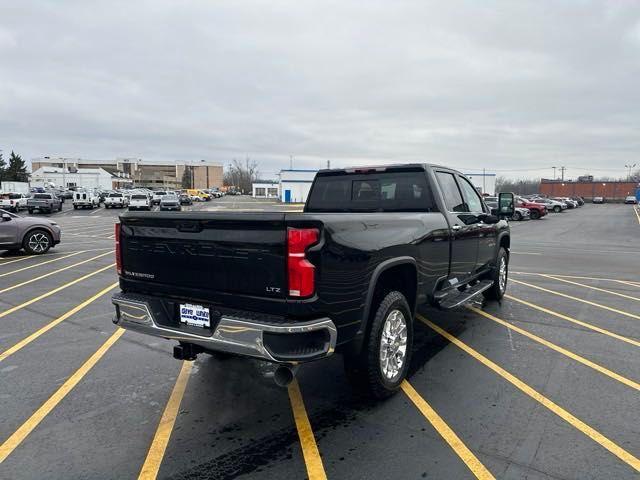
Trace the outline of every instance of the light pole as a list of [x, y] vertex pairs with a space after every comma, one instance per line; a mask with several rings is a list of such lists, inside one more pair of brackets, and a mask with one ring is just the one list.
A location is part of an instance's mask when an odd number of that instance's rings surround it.
[[631, 169], [636, 167], [636, 166], [635, 162], [634, 164], [625, 164], [625, 167], [628, 168], [628, 177], [627, 181], [630, 181], [631, 175]]
[[554, 166], [550, 168], [554, 169], [553, 170], [553, 178], [555, 181], [556, 177], [556, 168], [558, 168]]

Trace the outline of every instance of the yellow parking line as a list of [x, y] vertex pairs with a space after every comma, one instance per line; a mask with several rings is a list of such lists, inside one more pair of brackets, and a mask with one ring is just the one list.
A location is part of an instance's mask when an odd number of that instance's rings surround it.
[[640, 302], [640, 298], [635, 297], [608, 290], [593, 286], [557, 277], [553, 275], [547, 275], [543, 275], [543, 277], [552, 279], [558, 281], [594, 290], [618, 296], [627, 299]]
[[73, 264], [31, 279], [11, 286], [0, 290], [0, 294], [20, 287], [34, 282], [69, 269], [73, 268], [113, 253], [113, 250], [93, 257], [83, 261]]
[[13, 257], [5, 257], [9, 260], [5, 261], [4, 262], [5, 258], [0, 259], [0, 266], [6, 265], [14, 263], [28, 259], [37, 257], [40, 255], [26, 255], [28, 256], [23, 256], [16, 259], [13, 259]]
[[521, 284], [535, 289], [566, 298], [583, 303], [591, 305], [595, 307], [603, 309], [626, 316], [636, 319], [640, 320], [640, 316], [627, 312], [594, 302], [576, 297], [571, 296], [560, 292], [556, 292], [548, 289], [531, 284], [516, 280], [512, 278], [511, 281], [515, 283]]
[[612, 371], [602, 366], [553, 343], [538, 336], [528, 331], [516, 326], [475, 307], [469, 306], [467, 308], [476, 313], [482, 316], [506, 327], [559, 353], [601, 373], [636, 390], [640, 391], [640, 384], [634, 381]]
[[185, 392], [193, 362], [187, 361], [183, 361], [182, 367], [164, 411], [142, 468], [138, 478], [142, 480], [154, 480], [157, 476], [179, 411], [180, 404]]
[[490, 480], [495, 478], [473, 453], [467, 447], [457, 435], [416, 390], [406, 380], [402, 382], [401, 387], [404, 392], [436, 430], [479, 480]]
[[535, 276], [552, 275], [555, 277], [577, 279], [589, 280], [604, 281], [619, 282], [632, 284], [639, 283], [630, 280], [626, 280], [616, 279], [601, 277], [581, 276], [575, 275], [564, 275], [552, 273], [527, 272], [517, 271], [510, 271], [509, 274], [524, 275]]
[[84, 253], [86, 251], [82, 250], [73, 253], [58, 257], [52, 259], [15, 270], [7, 272], [0, 274], [0, 277], [2, 277], [21, 272], [30, 269], [34, 268], [48, 264], [67, 258]]
[[119, 338], [124, 333], [124, 329], [118, 328], [118, 329], [72, 376], [68, 378], [60, 388], [37, 410], [33, 413], [29, 419], [25, 422], [0, 446], [0, 465], [42, 421], [66, 396], [83, 378], [104, 355]]
[[1, 353], [0, 354], [0, 362], [1, 362], [41, 336], [42, 335], [53, 328], [60, 323], [81, 310], [96, 300], [109, 292], [118, 286], [118, 282], [116, 282], [102, 290], [49, 323], [35, 332]]
[[505, 298], [518, 302], [527, 306], [548, 314], [565, 320], [597, 332], [638, 347], [640, 347], [640, 341], [635, 340], [615, 333], [588, 323], [563, 314], [529, 302], [509, 295], [505, 295]]
[[115, 263], [113, 263], [81, 277], [56, 288], [46, 293], [32, 299], [19, 305], [15, 306], [0, 313], [0, 318], [1, 318], [23, 308], [24, 308], [38, 301], [48, 297], [68, 287], [78, 283], [90, 277], [106, 270], [115, 266]]
[[295, 378], [288, 388], [288, 392], [291, 406], [299, 438], [304, 459], [309, 480], [326, 480], [326, 474], [324, 468], [306, 410], [298, 383]]
[[521, 391], [584, 434], [637, 471], [640, 472], [640, 460], [608, 438], [558, 405], [554, 402], [469, 346], [420, 315], [416, 317], [449, 341], [516, 387]]

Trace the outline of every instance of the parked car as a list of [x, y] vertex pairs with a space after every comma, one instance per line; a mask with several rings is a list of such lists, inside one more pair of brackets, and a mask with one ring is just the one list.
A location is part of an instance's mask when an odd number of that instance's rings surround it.
[[58, 244], [61, 239], [61, 230], [57, 223], [47, 219], [32, 217], [22, 217], [4, 210], [0, 210], [0, 250], [18, 251], [23, 248], [29, 255], [38, 255], [46, 253], [51, 248]]
[[129, 211], [138, 210], [147, 210], [147, 211], [151, 210], [152, 206], [150, 197], [147, 194], [136, 193], [132, 194], [128, 205]]
[[[515, 207], [513, 215], [511, 218], [512, 220], [517, 221], [530, 220], [530, 213], [529, 209], [520, 207]], [[499, 207], [498, 201], [493, 201], [491, 200], [487, 201], [488, 198], [498, 198], [496, 197], [485, 197], [484, 200], [486, 205], [490, 208], [492, 212], [497, 212]]]
[[18, 213], [21, 210], [27, 209], [27, 203], [29, 196], [21, 193], [0, 193], [0, 208], [14, 213]]
[[521, 197], [516, 197], [515, 202], [516, 207], [521, 208], [527, 208], [530, 212], [530, 218], [534, 220], [539, 219], [547, 215], [548, 211], [545, 204], [537, 203], [525, 198]]
[[552, 211], [556, 213], [560, 213], [568, 208], [567, 203], [547, 198], [537, 198], [532, 201], [537, 203], [541, 203], [547, 206], [547, 210]]
[[152, 201], [152, 205], [159, 205], [161, 200], [163, 196], [167, 194], [167, 192], [165, 191], [155, 191], [154, 193], [153, 191]]
[[27, 209], [31, 215], [36, 209], [41, 213], [50, 213], [55, 210], [60, 211], [62, 210], [62, 202], [57, 196], [51, 193], [34, 193], [27, 201]]
[[596, 196], [592, 198], [592, 203], [597, 204], [601, 204], [605, 203], [605, 197], [601, 196]]
[[169, 194], [162, 196], [160, 203], [160, 211], [173, 211], [171, 210], [180, 211], [181, 209], [181, 204], [177, 195], [173, 194]]
[[579, 204], [577, 205], [579, 206], [583, 206], [584, 204], [585, 203], [583, 198], [578, 196], [574, 196], [576, 197], [570, 197]]
[[180, 194], [179, 199], [180, 204], [183, 205], [191, 205], [194, 203], [193, 202], [190, 196], [186, 194]]
[[[143, 215], [126, 211], [115, 228], [117, 269], [122, 291], [111, 298], [115, 306], [114, 323], [124, 328], [178, 341], [173, 353], [177, 359], [194, 359], [201, 352], [226, 352], [276, 363], [274, 378], [279, 385], [291, 383], [298, 365], [342, 352], [348, 378], [372, 398], [385, 398], [398, 390], [408, 371], [412, 348], [414, 316], [418, 304], [428, 303], [449, 310], [483, 294], [487, 299], [502, 299], [507, 287], [510, 240], [509, 223], [488, 211], [475, 187], [461, 174], [449, 168], [415, 164], [322, 170], [317, 173], [303, 213], [266, 212], [256, 213], [214, 212]], [[513, 216], [514, 194], [502, 193], [499, 197], [499, 209], [505, 217]]]
[[566, 204], [568, 209], [572, 209], [577, 208], [578, 204], [573, 200], [569, 198], [561, 197], [555, 197], [551, 200], [555, 200], [561, 203], [565, 203]]
[[[627, 196], [624, 203], [627, 204], [634, 204], [634, 205], [638, 203], [636, 197], [634, 196]], [[0, 204], [1, 206], [1, 202]]]
[[73, 209], [84, 208], [88, 208], [92, 209], [96, 208], [100, 206], [100, 198], [97, 192], [82, 190], [74, 192], [73, 200]]
[[105, 209], [112, 208], [126, 208], [129, 204], [129, 200], [124, 194], [120, 193], [110, 193], [105, 199], [104, 203]]

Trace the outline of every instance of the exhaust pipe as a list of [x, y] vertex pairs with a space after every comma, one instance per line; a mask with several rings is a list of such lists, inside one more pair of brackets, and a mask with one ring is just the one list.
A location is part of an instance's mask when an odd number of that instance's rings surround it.
[[276, 369], [273, 375], [274, 382], [281, 387], [287, 387], [294, 380], [298, 367], [298, 366], [279, 365]]

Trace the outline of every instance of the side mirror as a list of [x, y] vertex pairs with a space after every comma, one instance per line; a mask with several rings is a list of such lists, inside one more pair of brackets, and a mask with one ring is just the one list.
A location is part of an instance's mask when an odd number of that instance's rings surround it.
[[5, 221], [11, 221], [12, 219], [11, 215], [5, 213], [3, 214], [2, 215], [2, 220]]
[[482, 221], [486, 224], [495, 224], [499, 222], [500, 220], [499, 216], [496, 215], [492, 213], [493, 214], [483, 216]]
[[515, 210], [514, 205], [515, 205], [513, 193], [499, 193], [498, 204], [499, 216], [509, 218], [514, 214]]

